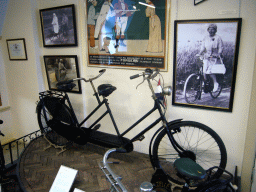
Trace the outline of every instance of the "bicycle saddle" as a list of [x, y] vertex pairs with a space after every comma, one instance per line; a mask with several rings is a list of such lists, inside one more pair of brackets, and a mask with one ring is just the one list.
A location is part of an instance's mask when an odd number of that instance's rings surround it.
[[204, 179], [206, 176], [207, 175], [205, 170], [198, 164], [196, 162], [189, 158], [182, 158], [175, 160], [174, 165], [179, 174], [180, 174], [184, 177], [186, 177], [190, 179], [199, 180]]
[[102, 85], [98, 86], [98, 92], [100, 96], [104, 96], [105, 97], [109, 96], [112, 92], [116, 90], [116, 87], [115, 87], [110, 84], [100, 84]]

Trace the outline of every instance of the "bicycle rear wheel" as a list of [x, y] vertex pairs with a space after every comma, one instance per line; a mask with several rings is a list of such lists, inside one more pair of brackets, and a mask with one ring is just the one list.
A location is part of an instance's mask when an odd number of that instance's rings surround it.
[[57, 106], [55, 105], [60, 105], [62, 106], [58, 106], [58, 116], [54, 118], [66, 124], [71, 125], [75, 125], [75, 124], [72, 117], [68, 107], [64, 104], [58, 103], [58, 101], [56, 98], [52, 98], [53, 100], [47, 104], [46, 105], [47, 101], [44, 102], [44, 104], [40, 101], [38, 104], [37, 109], [37, 113], [38, 123], [41, 131], [50, 142], [58, 146], [65, 146], [72, 142], [70, 141], [56, 132], [51, 128], [51, 121], [53, 120], [54, 112], [54, 111]]
[[[181, 157], [188, 157], [194, 160], [206, 170], [214, 166], [217, 166], [225, 169], [227, 160], [227, 155], [225, 146], [220, 137], [211, 129], [205, 125], [197, 122], [189, 121], [183, 121], [176, 124], [169, 128], [176, 144], [180, 148], [185, 149], [180, 156], [178, 153], [173, 147], [165, 129], [161, 131], [155, 140], [153, 148], [153, 157], [154, 165], [158, 168], [162, 168], [165, 173], [167, 174], [169, 179], [175, 183], [180, 184], [184, 184], [186, 181], [177, 176], [177, 172], [174, 167], [174, 161]], [[213, 173], [213, 177], [216, 178], [220, 176], [223, 172], [223, 170], [219, 169]]]
[[191, 103], [191, 104], [195, 102], [196, 100], [200, 98], [201, 94], [201, 87], [200, 80], [200, 76], [196, 74], [191, 74], [187, 79], [184, 86], [184, 96], [187, 103]]

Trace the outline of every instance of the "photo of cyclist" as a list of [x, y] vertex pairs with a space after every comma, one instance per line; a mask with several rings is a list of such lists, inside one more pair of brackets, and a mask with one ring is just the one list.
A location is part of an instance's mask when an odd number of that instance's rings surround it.
[[216, 62], [219, 63], [220, 63], [220, 58], [218, 57], [224, 57], [222, 56], [223, 50], [223, 43], [222, 38], [218, 35], [216, 34], [217, 30], [217, 25], [215, 24], [210, 24], [207, 29], [207, 30], [209, 33], [203, 40], [200, 51], [198, 55], [199, 56], [203, 55], [203, 72], [205, 83], [205, 84], [209, 84], [209, 78], [208, 80], [206, 74], [210, 74], [210, 76], [212, 79], [214, 83], [213, 93], [214, 92], [216, 92], [218, 88], [219, 85], [216, 78], [216, 75], [211, 72], [211, 68]]
[[240, 30], [239, 25], [240, 20], [231, 19], [231, 20], [215, 19], [217, 20], [202, 20], [190, 21], [186, 20], [180, 21], [175, 21], [175, 31], [174, 70], [174, 80], [173, 85], [174, 89], [173, 100], [173, 105], [187, 105], [193, 107], [203, 107], [212, 108], [220, 110], [230, 110], [233, 101], [235, 76], [237, 62], [238, 32]]

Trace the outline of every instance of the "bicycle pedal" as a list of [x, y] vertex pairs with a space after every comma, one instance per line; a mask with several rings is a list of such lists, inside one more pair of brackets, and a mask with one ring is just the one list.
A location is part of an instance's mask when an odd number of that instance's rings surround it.
[[146, 138], [145, 137], [144, 135], [143, 135], [139, 137], [135, 140], [137, 141], [141, 141]]
[[101, 124], [98, 124], [91, 129], [95, 131], [98, 130], [101, 126]]

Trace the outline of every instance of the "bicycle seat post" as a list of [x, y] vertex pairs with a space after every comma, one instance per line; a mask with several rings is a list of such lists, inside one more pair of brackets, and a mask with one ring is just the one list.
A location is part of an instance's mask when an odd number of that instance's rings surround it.
[[97, 92], [93, 83], [91, 79], [90, 83], [93, 89], [94, 93], [94, 95], [95, 95], [98, 102], [100, 105], [101, 102]]

